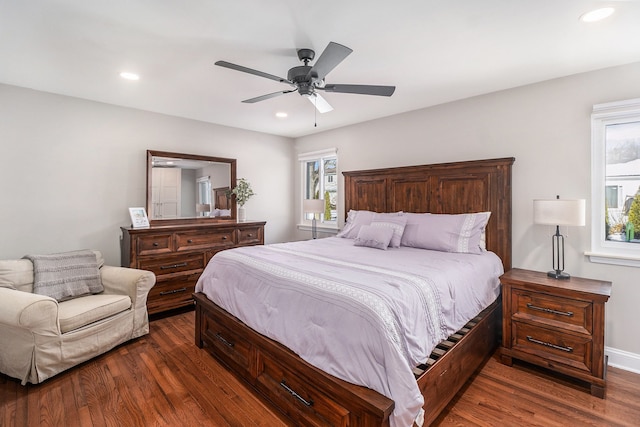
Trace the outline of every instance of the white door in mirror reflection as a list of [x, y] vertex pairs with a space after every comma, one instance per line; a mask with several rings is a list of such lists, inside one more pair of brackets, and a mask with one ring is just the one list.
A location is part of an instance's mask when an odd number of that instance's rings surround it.
[[181, 202], [180, 200], [181, 196], [180, 187], [181, 189], [181, 170], [178, 168], [154, 168], [152, 170], [152, 207], [151, 218], [156, 219], [172, 219], [179, 218], [181, 214], [180, 210]]
[[211, 181], [209, 176], [204, 176], [197, 178], [197, 188], [198, 200], [196, 206], [196, 211], [199, 216], [211, 216], [212, 194], [212, 186]]

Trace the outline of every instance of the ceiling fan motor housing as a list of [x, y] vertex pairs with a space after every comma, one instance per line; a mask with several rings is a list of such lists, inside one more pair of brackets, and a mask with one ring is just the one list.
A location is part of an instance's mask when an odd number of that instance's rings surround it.
[[309, 72], [313, 67], [306, 65], [291, 68], [288, 72], [287, 76], [288, 80], [292, 82], [297, 86], [298, 92], [302, 95], [311, 95], [314, 91], [314, 87], [312, 83], [313, 79]]

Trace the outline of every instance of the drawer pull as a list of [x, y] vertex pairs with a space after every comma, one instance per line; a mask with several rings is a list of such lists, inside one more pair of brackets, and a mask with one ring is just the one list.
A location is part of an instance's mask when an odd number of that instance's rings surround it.
[[313, 405], [314, 404], [313, 400], [306, 400], [286, 384], [285, 380], [284, 379], [280, 382], [280, 386], [281, 386], [294, 397], [300, 401], [305, 405], [309, 407]]
[[562, 346], [535, 339], [530, 336], [526, 336], [527, 341], [541, 345], [555, 349], [567, 352], [573, 352], [573, 348], [572, 347]]
[[154, 247], [158, 247], [160, 245], [156, 242], [154, 242], [153, 245]]
[[222, 240], [227, 240], [227, 236], [225, 235], [226, 236], [222, 236]]
[[530, 303], [527, 303], [526, 306], [530, 309], [542, 311], [548, 313], [566, 316], [571, 317], [575, 314], [569, 310], [568, 312], [560, 311], [544, 307], [539, 307], [534, 305]]
[[168, 291], [164, 291], [160, 292], [160, 295], [168, 295], [177, 293], [186, 291], [188, 289], [185, 287], [182, 288]]
[[176, 264], [164, 266], [159, 267], [162, 269], [162, 270], [183, 267], [187, 266], [187, 263], [185, 262]]
[[193, 240], [192, 239], [188, 239], [187, 242], [187, 243], [191, 244], [189, 243], [193, 243]]
[[229, 348], [233, 348], [234, 347], [234, 343], [230, 342], [223, 337], [222, 336], [220, 332], [216, 333], [216, 338], [225, 345], [229, 347]]
[[249, 238], [253, 237], [253, 234], [249, 233], [248, 236]]

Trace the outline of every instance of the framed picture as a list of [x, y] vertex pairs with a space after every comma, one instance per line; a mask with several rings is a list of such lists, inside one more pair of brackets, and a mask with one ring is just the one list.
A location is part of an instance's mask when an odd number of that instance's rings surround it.
[[145, 208], [139, 207], [133, 207], [128, 209], [129, 211], [132, 223], [132, 228], [141, 228], [150, 226], [148, 218], [146, 213]]

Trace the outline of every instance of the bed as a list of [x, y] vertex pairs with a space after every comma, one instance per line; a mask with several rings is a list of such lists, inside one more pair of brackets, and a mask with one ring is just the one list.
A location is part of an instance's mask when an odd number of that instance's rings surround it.
[[[391, 254], [402, 254], [401, 259], [409, 259], [419, 252], [433, 252], [435, 257], [428, 268], [437, 269], [449, 262], [462, 266], [468, 257], [486, 258], [493, 276], [511, 267], [511, 168], [514, 158], [505, 158], [352, 172], [345, 172], [345, 212], [358, 211], [387, 213], [386, 222], [397, 212], [456, 214], [491, 212], [483, 237], [487, 250], [480, 255], [458, 254], [440, 260], [438, 251], [400, 247], [385, 251], [368, 248], [356, 248], [349, 239], [331, 238], [320, 241], [275, 245], [240, 250], [226, 251], [213, 258], [200, 280], [195, 294], [196, 308], [195, 343], [206, 349], [296, 423], [302, 425], [381, 426], [411, 425], [407, 414], [415, 414], [415, 403], [419, 396], [422, 409], [416, 419], [417, 423], [430, 424], [464, 383], [496, 347], [500, 326], [500, 300], [494, 288], [493, 294], [473, 295], [468, 300], [484, 299], [482, 312], [458, 316], [455, 321], [439, 322], [424, 311], [410, 317], [438, 332], [425, 354], [421, 335], [386, 345], [394, 339], [394, 329], [406, 321], [395, 322], [379, 308], [376, 315], [361, 315], [358, 304], [368, 298], [371, 307], [378, 307], [376, 298], [348, 295], [333, 285], [334, 281], [355, 281], [351, 274], [354, 264], [365, 276], [356, 288], [400, 280], [423, 283], [406, 277], [402, 271], [381, 267]], [[305, 276], [308, 284], [330, 291], [323, 296], [303, 290], [304, 299], [289, 300], [285, 307], [277, 303], [294, 277]], [[285, 322], [286, 316], [302, 316], [300, 307], [316, 306], [330, 315], [324, 320], [314, 317], [312, 322]], [[424, 310], [427, 298], [414, 296], [404, 301], [399, 298], [393, 303], [404, 308], [415, 305]], [[364, 336], [380, 341], [369, 357], [357, 359], [364, 352]], [[327, 338], [322, 335], [337, 318], [345, 322], [342, 330]], [[305, 352], [315, 344], [325, 350], [315, 352], [325, 358], [324, 365]], [[270, 288], [260, 287], [266, 275], [281, 278]], [[405, 368], [397, 368], [403, 358], [412, 360], [409, 382]], [[356, 332], [348, 328], [356, 318], [365, 319]], [[370, 330], [382, 330], [389, 340], [373, 336]], [[243, 277], [230, 279], [232, 271], [247, 270]], [[446, 292], [440, 292], [437, 301], [447, 307]], [[373, 255], [370, 260], [357, 258], [367, 250]], [[395, 394], [382, 389], [388, 383], [396, 390]], [[415, 399], [405, 398], [403, 392], [418, 394]], [[343, 366], [352, 358], [357, 368]], [[460, 290], [455, 303], [465, 300]], [[287, 262], [294, 271], [280, 269]], [[459, 279], [466, 283], [475, 280], [464, 276]], [[258, 297], [245, 294], [255, 288]], [[272, 319], [278, 319], [279, 329], [272, 325]], [[386, 396], [403, 396], [397, 402]], [[342, 312], [333, 312], [332, 301]], [[400, 358], [392, 351], [400, 347]], [[232, 291], [241, 292], [242, 296], [232, 296]], [[350, 299], [358, 302], [354, 305], [344, 302]], [[261, 266], [254, 270], [243, 266]], [[370, 388], [354, 384], [370, 384]], [[393, 265], [403, 264], [395, 259]], [[288, 255], [296, 259], [281, 258]]]

